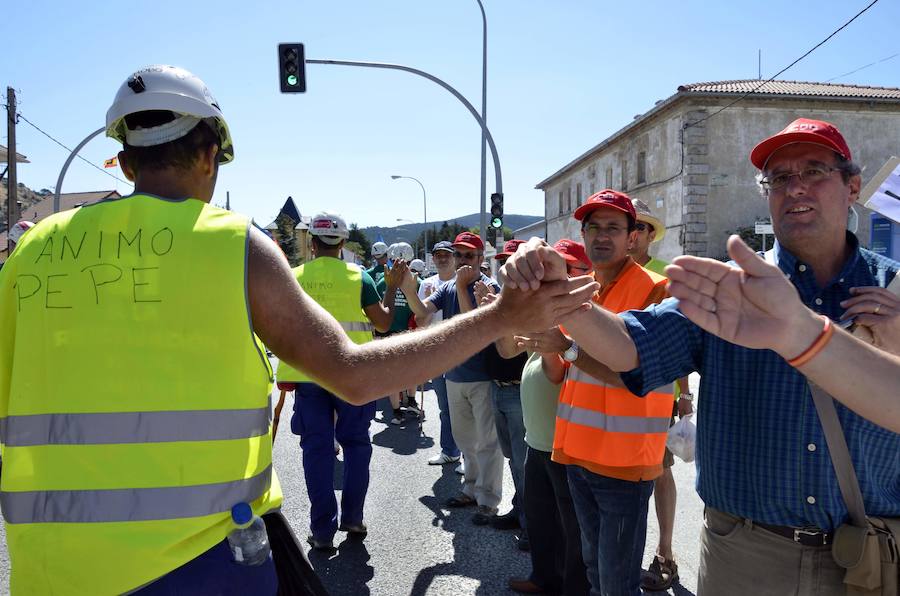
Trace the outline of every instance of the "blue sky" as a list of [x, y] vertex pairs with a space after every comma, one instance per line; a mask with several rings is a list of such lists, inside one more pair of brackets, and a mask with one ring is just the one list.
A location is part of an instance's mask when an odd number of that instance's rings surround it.
[[[157, 62], [184, 66], [205, 80], [222, 107], [235, 140], [236, 160], [221, 169], [214, 203], [224, 204], [227, 189], [234, 208], [268, 224], [289, 194], [305, 215], [329, 208], [362, 225], [396, 225], [396, 218], [422, 220], [421, 190], [412, 180], [391, 181], [390, 174], [416, 176], [427, 188], [429, 220], [441, 220], [478, 211], [480, 181], [480, 133], [474, 120], [457, 100], [431, 82], [402, 72], [308, 64], [308, 93], [284, 96], [278, 92], [276, 44], [281, 41], [304, 42], [308, 58], [393, 62], [420, 68], [446, 80], [481, 108], [481, 17], [476, 0], [185, 2], [168, 1], [115, 3], [32, 0], [6, 3], [0, 13], [5, 48], [0, 55], [0, 84], [17, 89], [21, 113], [70, 147], [104, 123], [105, 113], [119, 85], [136, 68]], [[860, 1], [656, 2], [609, 2], [577, 0], [484, 0], [488, 23], [488, 123], [499, 149], [507, 213], [543, 214], [543, 196], [533, 185], [689, 82], [757, 77], [757, 50], [762, 48], [762, 75], [767, 78], [795, 59], [869, 3]], [[884, 0], [780, 78], [822, 82], [900, 52], [896, 34], [900, 2]], [[20, 166], [18, 179], [36, 190], [54, 185], [67, 153], [23, 122], [16, 130], [19, 148], [33, 163]], [[130, 189], [78, 160], [70, 169], [62, 190]], [[900, 56], [841, 78], [837, 82], [884, 86], [900, 86]], [[97, 138], [81, 154], [99, 166], [119, 150], [114, 141]], [[488, 158], [488, 195], [495, 184]], [[10, 28], [16, 52], [10, 55]]]

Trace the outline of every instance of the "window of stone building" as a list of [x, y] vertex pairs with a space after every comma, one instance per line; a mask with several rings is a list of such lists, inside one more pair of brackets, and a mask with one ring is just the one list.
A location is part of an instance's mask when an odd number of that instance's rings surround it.
[[558, 214], [561, 215], [564, 213], [563, 192], [559, 190], [558, 197]]
[[572, 190], [571, 186], [568, 186], [566, 190], [567, 196], [566, 205], [567, 203], [567, 213], [572, 211]]
[[590, 187], [590, 191], [589, 195], [593, 195], [596, 191], [595, 190], [595, 183], [593, 182], [591, 182]]
[[639, 152], [637, 159], [637, 183], [640, 184], [646, 183], [646, 152]]
[[611, 189], [613, 185], [613, 171], [612, 167], [608, 167], [606, 171], [606, 188], [607, 188]]
[[582, 184], [578, 183], [576, 187], [576, 205], [579, 206], [583, 203], [582, 188]]
[[628, 188], [628, 178], [627, 165], [627, 161], [623, 159], [621, 162], [621, 190], [625, 192]]

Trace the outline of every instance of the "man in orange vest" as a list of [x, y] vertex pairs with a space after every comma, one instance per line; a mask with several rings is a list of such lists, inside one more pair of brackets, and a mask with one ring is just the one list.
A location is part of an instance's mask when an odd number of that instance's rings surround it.
[[[659, 388], [642, 397], [630, 393], [614, 375], [592, 376], [577, 366], [578, 345], [574, 341], [562, 357], [570, 363], [560, 395], [553, 446], [553, 460], [568, 465], [568, 479], [582, 535], [582, 552], [593, 594], [639, 595], [642, 558], [645, 544], [648, 504], [655, 478], [661, 476], [665, 444], [673, 403], [672, 386]], [[627, 252], [635, 234], [636, 214], [630, 197], [607, 188], [591, 196], [573, 215], [582, 222], [582, 235], [600, 290], [593, 300], [600, 306], [613, 312], [645, 307], [666, 298], [666, 278], [638, 266]]]

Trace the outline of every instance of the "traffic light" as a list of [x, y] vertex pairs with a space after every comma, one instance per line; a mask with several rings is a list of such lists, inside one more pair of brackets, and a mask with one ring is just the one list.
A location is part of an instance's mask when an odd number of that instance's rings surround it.
[[303, 44], [297, 43], [280, 43], [278, 47], [279, 59], [279, 70], [280, 90], [284, 93], [300, 93], [306, 91], [305, 70], [304, 48]]
[[503, 193], [493, 193], [491, 196], [491, 217], [490, 226], [493, 228], [498, 229], [502, 228], [503, 222]]

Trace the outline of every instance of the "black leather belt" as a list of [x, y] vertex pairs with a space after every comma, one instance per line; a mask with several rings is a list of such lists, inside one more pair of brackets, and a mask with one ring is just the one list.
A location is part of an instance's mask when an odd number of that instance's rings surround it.
[[804, 546], [823, 546], [832, 544], [834, 534], [815, 527], [799, 528], [766, 524], [758, 522], [752, 524], [765, 530], [790, 539]]
[[500, 387], [507, 387], [520, 385], [520, 381], [517, 380], [513, 381], [502, 381], [494, 380], [493, 382]]

